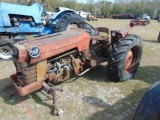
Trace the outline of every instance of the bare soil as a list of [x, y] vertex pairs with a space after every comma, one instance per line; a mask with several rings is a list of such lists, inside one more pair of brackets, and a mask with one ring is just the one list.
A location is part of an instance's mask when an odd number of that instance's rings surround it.
[[[0, 119], [3, 120], [60, 120], [123, 120], [132, 120], [135, 112], [136, 108], [145, 92], [153, 83], [160, 80], [160, 44], [157, 40], [158, 35], [160, 30], [160, 25], [157, 21], [151, 20], [151, 24], [147, 26], [135, 26], [131, 32], [131, 34], [136, 34], [140, 36], [143, 40], [144, 47], [143, 52], [142, 60], [135, 77], [127, 81], [123, 82], [115, 82], [108, 78], [107, 73], [106, 67], [107, 63], [103, 63], [90, 71], [81, 77], [73, 77], [64, 83], [57, 85], [63, 88], [64, 92], [57, 92], [58, 96], [58, 101], [59, 105], [63, 106], [64, 110], [64, 115], [58, 117], [53, 115], [52, 105], [51, 107], [52, 101], [51, 96], [46, 94], [43, 90], [40, 90], [24, 97], [18, 96], [11, 84], [9, 76], [15, 73], [15, 68], [12, 61], [0, 61]], [[111, 30], [123, 27], [129, 24], [129, 20], [98, 19], [98, 21], [93, 21], [87, 22], [96, 27], [107, 27]]]

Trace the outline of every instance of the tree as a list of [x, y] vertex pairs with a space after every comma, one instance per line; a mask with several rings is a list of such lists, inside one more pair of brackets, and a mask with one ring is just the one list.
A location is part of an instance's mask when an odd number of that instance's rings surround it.
[[[86, 4], [82, 3], [77, 3], [77, 0], [46, 0], [48, 4], [48, 8], [44, 8], [50, 11], [53, 11], [55, 8], [60, 7], [65, 7], [70, 8], [74, 10], [82, 10], [86, 12], [91, 12], [92, 14], [95, 13], [95, 5], [96, 7], [96, 13], [99, 17], [99, 15], [104, 15], [105, 17], [111, 15], [109, 14], [113, 14], [128, 13], [132, 13], [141, 15], [144, 13], [146, 13], [153, 17], [159, 14], [160, 14], [160, 1], [158, 0], [115, 0], [115, 3], [111, 3], [107, 1], [109, 0], [97, 0], [99, 1], [95, 3], [95, 0], [87, 0], [87, 2]], [[32, 1], [35, 1], [39, 3], [40, 4], [42, 4], [42, 0], [25, 0], [21, 0], [21, 4], [26, 5], [30, 4], [29, 3], [29, 1], [32, 5]], [[18, 0], [1, 0], [1, 2], [16, 3], [17, 3]], [[156, 10], [156, 15], [155, 13]]]
[[102, 8], [101, 9], [101, 14], [105, 17], [109, 17], [111, 12], [111, 7], [109, 2], [103, 2], [104, 4]]
[[123, 9], [122, 6], [116, 3], [113, 5], [113, 8], [111, 13], [114, 14], [122, 13], [123, 12], [122, 9]]

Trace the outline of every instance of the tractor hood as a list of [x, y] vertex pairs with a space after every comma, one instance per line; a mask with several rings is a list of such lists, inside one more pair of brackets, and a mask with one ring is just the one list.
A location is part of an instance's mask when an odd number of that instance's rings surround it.
[[90, 39], [90, 35], [82, 29], [78, 29], [78, 28], [76, 29], [67, 31], [54, 34], [36, 38], [31, 40], [27, 40], [14, 44], [14, 45], [18, 50], [18, 56], [19, 62], [25, 62], [29, 60], [31, 64], [32, 64], [51, 57], [62, 53], [68, 51], [72, 49], [76, 49], [80, 52], [89, 48]]

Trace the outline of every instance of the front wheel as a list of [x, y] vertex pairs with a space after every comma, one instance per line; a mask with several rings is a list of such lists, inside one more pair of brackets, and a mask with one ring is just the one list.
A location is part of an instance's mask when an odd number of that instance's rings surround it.
[[11, 56], [16, 56], [17, 54], [17, 49], [13, 46], [14, 42], [15, 41], [10, 40], [6, 40], [0, 39], [0, 59], [9, 59], [13, 57]]
[[77, 28], [79, 23], [84, 22], [85, 22], [83, 18], [79, 15], [73, 12], [69, 12], [71, 13], [66, 13], [66, 14], [62, 16], [56, 25], [55, 31], [58, 32], [60, 32], [72, 29], [73, 28]]
[[137, 108], [134, 116], [134, 120], [160, 120], [160, 81], [159, 81], [155, 83], [154, 83], [152, 87], [147, 91], [141, 100]]
[[112, 48], [109, 52], [110, 55], [108, 61], [108, 74], [110, 78], [114, 80], [121, 81], [127, 80], [133, 77], [134, 77], [135, 74], [140, 63], [141, 58], [142, 54], [142, 47], [143, 47], [141, 38], [139, 36], [135, 35], [127, 35], [127, 37], [123, 38], [115, 43], [114, 43]]

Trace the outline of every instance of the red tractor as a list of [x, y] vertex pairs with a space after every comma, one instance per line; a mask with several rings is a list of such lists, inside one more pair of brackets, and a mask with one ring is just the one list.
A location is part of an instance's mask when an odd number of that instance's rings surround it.
[[[3, 56], [3, 58], [9, 59], [13, 59], [16, 69], [17, 73], [11, 76], [12, 81], [13, 85], [18, 93], [22, 96], [29, 94], [43, 87], [47, 92], [53, 96], [53, 105], [54, 103], [55, 114], [59, 115], [63, 113], [63, 110], [56, 105], [56, 90], [62, 90], [55, 86], [53, 87], [50, 83], [55, 84], [53, 83], [62, 82], [70, 78], [74, 74], [81, 76], [87, 72], [91, 69], [103, 62], [108, 61], [108, 65], [106, 69], [110, 78], [114, 80], [121, 81], [128, 80], [134, 76], [140, 63], [141, 58], [142, 54], [142, 47], [143, 47], [141, 38], [136, 35], [127, 34], [132, 28], [134, 26], [129, 26], [123, 29], [111, 31], [111, 39], [109, 39], [109, 29], [104, 27], [94, 28], [90, 25], [86, 23], [81, 23], [77, 25], [80, 28], [75, 28], [67, 31], [44, 36], [36, 38], [31, 40], [27, 40], [23, 41], [13, 44], [9, 41], [0, 41], [0, 52]], [[105, 36], [101, 36], [101, 32], [105, 32]]]

